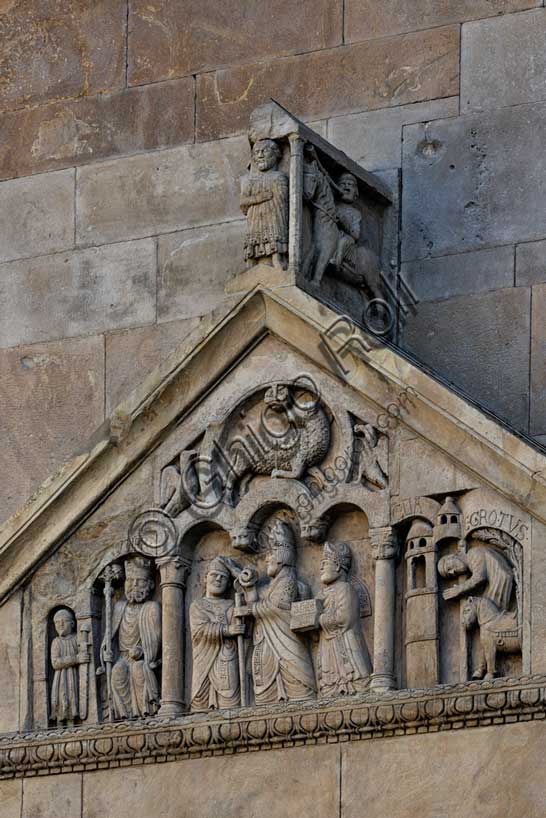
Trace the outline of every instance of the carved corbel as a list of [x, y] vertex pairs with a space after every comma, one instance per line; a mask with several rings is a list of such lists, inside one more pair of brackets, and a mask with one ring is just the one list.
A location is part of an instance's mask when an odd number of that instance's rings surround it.
[[248, 526], [242, 527], [231, 532], [231, 539], [233, 547], [238, 550], [249, 553], [256, 553], [258, 549], [257, 544], [258, 527], [250, 525]]
[[310, 523], [301, 525], [301, 538], [313, 544], [322, 543], [325, 541], [326, 536], [329, 525], [329, 519], [323, 519]]

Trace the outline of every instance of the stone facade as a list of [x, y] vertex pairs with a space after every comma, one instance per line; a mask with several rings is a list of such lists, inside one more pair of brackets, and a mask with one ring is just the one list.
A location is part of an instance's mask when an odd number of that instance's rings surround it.
[[[262, 288], [200, 323], [181, 346], [113, 414], [107, 426], [0, 531], [1, 680], [6, 692], [0, 712], [0, 816], [92, 816], [103, 814], [145, 816], [160, 798], [166, 815], [179, 815], [178, 791], [185, 780], [185, 810], [197, 818], [219, 813], [258, 816], [281, 774], [285, 791], [270, 810], [279, 815], [357, 815], [366, 792], [374, 793], [371, 815], [427, 815], [463, 816], [469, 804], [486, 817], [498, 815], [496, 772], [511, 789], [511, 815], [540, 818], [544, 791], [527, 765], [541, 741], [546, 693], [546, 614], [541, 593], [546, 535], [545, 457], [392, 350], [370, 343], [354, 326], [349, 347], [329, 332], [340, 316], [285, 281], [266, 291]], [[448, 763], [473, 776], [478, 764], [489, 769], [461, 803], [460, 785], [438, 789]], [[396, 785], [378, 786], [377, 775], [394, 759], [401, 776]], [[264, 384], [263, 370], [273, 362], [276, 372]], [[235, 785], [243, 765], [250, 785]], [[289, 420], [288, 432], [278, 435], [284, 418]]]
[[[21, 509], [0, 531], [0, 680], [0, 818], [90, 818], [104, 814], [146, 816], [161, 801], [165, 816], [178, 816], [183, 789], [187, 816], [329, 815], [404, 818], [543, 817], [544, 789], [539, 759], [546, 686], [544, 459], [522, 436], [546, 441], [543, 308], [546, 280], [542, 155], [545, 9], [539, 0], [407, 3], [402, 0], [304, 0], [295, 12], [287, 2], [243, 3], [109, 2], [14, 2], [0, 16], [0, 234], [0, 372], [6, 452], [0, 476], [0, 521]], [[291, 418], [302, 450], [236, 462], [221, 510], [197, 525], [191, 511], [210, 501], [219, 466], [214, 441], [229, 449], [266, 406]], [[513, 424], [515, 435], [403, 358], [351, 329], [350, 343], [325, 356], [340, 311], [362, 321], [360, 288], [400, 294], [393, 340], [482, 407]], [[304, 371], [321, 390], [312, 424], [289, 390]], [[251, 120], [252, 165], [248, 174], [248, 116], [271, 96], [309, 123], [315, 133], [277, 107]], [[324, 231], [313, 215], [320, 185], [340, 231]], [[260, 200], [264, 190], [291, 208], [283, 224]], [[332, 501], [327, 490], [338, 457], [348, 464]], [[215, 632], [212, 665], [200, 641], [203, 626]], [[179, 544], [160, 556], [153, 548], [173, 535]], [[26, 497], [68, 460], [23, 508]], [[394, 766], [400, 775], [388, 783], [383, 771]], [[460, 787], [485, 768], [476, 786]], [[272, 154], [259, 172], [258, 153]]]
[[[237, 180], [245, 165], [243, 133], [251, 109], [272, 95], [299, 116], [320, 124], [320, 132], [370, 171], [401, 171], [401, 273], [419, 300], [419, 309], [401, 319], [398, 342], [476, 399], [540, 441], [546, 432], [542, 403], [544, 363], [538, 305], [545, 274], [542, 256], [541, 186], [544, 64], [541, 35], [546, 19], [540, 0], [450, 3], [347, 0], [305, 0], [295, 18], [285, 3], [232, 4], [199, 3], [180, 14], [176, 0], [154, 4], [107, 1], [93, 8], [71, 1], [54, 12], [47, 0], [37, 4], [11, 3], [5, 14], [0, 63], [5, 80], [0, 93], [0, 179], [1, 347], [7, 360], [27, 357], [23, 344], [61, 344], [69, 357], [79, 336], [105, 347], [104, 373], [114, 366], [115, 333], [123, 330], [127, 358], [132, 338], [137, 357], [143, 334], [170, 323], [198, 318], [223, 299], [223, 281], [242, 260], [235, 248], [236, 225], [221, 226], [239, 219]], [[45, 474], [31, 468], [16, 493], [5, 469], [0, 479], [1, 517], [5, 519]], [[223, 271], [198, 252], [205, 233], [235, 262]], [[3, 427], [8, 435], [32, 423], [30, 409], [3, 412]], [[5, 390], [27, 390], [28, 369], [9, 365]], [[52, 430], [47, 447], [48, 462], [60, 466], [67, 447]], [[138, 255], [138, 285], [131, 298], [118, 288]], [[51, 274], [55, 279], [44, 315], [40, 282]], [[149, 265], [136, 242], [146, 239], [159, 249]], [[120, 398], [122, 383], [106, 376], [101, 388]], [[83, 290], [77, 270], [101, 269], [88, 277], [92, 291]], [[443, 316], [454, 310], [460, 330], [453, 335]], [[206, 298], [194, 298], [196, 281], [205, 281]], [[467, 313], [475, 317], [472, 333], [461, 328]], [[510, 373], [508, 394], [497, 372]], [[78, 387], [83, 402], [87, 381], [82, 375]], [[190, 15], [190, 30], [180, 21]], [[63, 402], [62, 392], [49, 400]]]

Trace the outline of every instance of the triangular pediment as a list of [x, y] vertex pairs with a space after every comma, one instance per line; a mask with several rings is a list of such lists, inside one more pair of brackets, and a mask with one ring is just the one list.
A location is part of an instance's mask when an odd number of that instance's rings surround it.
[[[348, 319], [297, 287], [280, 285], [275, 291], [261, 286], [207, 318], [117, 410], [80, 453], [52, 478], [0, 529], [0, 606], [21, 645], [19, 731], [25, 735], [0, 738], [0, 777], [96, 767], [108, 747], [107, 766], [138, 759], [156, 760], [272, 747], [286, 734], [303, 743], [437, 728], [490, 722], [490, 718], [524, 720], [543, 709], [537, 698], [546, 683], [545, 632], [540, 598], [546, 541], [546, 456], [392, 346], [379, 343]], [[74, 691], [59, 704], [56, 691], [64, 672], [71, 672]], [[71, 655], [69, 671], [59, 670], [58, 651]]]
[[[265, 384], [280, 380], [284, 368], [286, 381], [311, 371], [338, 386], [339, 394], [329, 399], [335, 404], [350, 397], [366, 406], [370, 417], [381, 417], [379, 433], [395, 429], [402, 442], [398, 484], [391, 496], [392, 522], [396, 516], [396, 501], [478, 487], [490, 489], [523, 512], [546, 524], [546, 487], [542, 477], [546, 469], [546, 456], [537, 448], [450, 388], [394, 347], [378, 343], [357, 326], [295, 287], [281, 287], [275, 292], [259, 286], [231, 308], [225, 307], [210, 315], [132, 395], [120, 405], [77, 456], [44, 483], [32, 498], [0, 528], [0, 597], [5, 598], [77, 528], [160, 447], [196, 413], [205, 400], [227, 380], [245, 383], [234, 405]], [[217, 424], [230, 414], [226, 400], [213, 418], [202, 418], [203, 429], [190, 422], [193, 438], [199, 438], [213, 419]], [[259, 351], [268, 339], [274, 360], [269, 364]], [[431, 482], [426, 480], [439, 456], [445, 461]], [[159, 503], [159, 486], [156, 478], [155, 503]], [[399, 403], [404, 390], [409, 390], [407, 398]], [[283, 356], [286, 367], [278, 366]]]

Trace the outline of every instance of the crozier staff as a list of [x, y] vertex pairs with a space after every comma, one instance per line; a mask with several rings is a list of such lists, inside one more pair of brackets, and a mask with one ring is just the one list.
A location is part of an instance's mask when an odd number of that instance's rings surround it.
[[[154, 586], [151, 561], [138, 555], [125, 562], [125, 599], [118, 601], [114, 607], [112, 626], [112, 640], [117, 649], [112, 652], [116, 656], [111, 675], [111, 692], [114, 717], [121, 719], [154, 715], [159, 707], [160, 695], [156, 671], [160, 663], [161, 641], [161, 607], [157, 601], [149, 599]], [[105, 638], [102, 648], [103, 654], [109, 650], [110, 646]]]
[[254, 619], [252, 664], [253, 684], [256, 704], [269, 704], [282, 701], [313, 699], [316, 691], [316, 684], [308, 646], [298, 634], [290, 629], [291, 605], [302, 596], [302, 589], [296, 574], [296, 553], [293, 533], [286, 523], [278, 521], [271, 532], [270, 549], [267, 558], [267, 573], [270, 578], [269, 584], [259, 591], [256, 574], [250, 571], [243, 571], [239, 576], [239, 582], [245, 593], [246, 605], [236, 608], [234, 614], [238, 617], [250, 617]]

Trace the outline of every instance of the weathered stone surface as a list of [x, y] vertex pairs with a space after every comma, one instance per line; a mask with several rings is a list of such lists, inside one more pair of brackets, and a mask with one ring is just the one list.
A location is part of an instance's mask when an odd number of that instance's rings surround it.
[[383, 108], [458, 94], [459, 31], [457, 27], [447, 27], [390, 39], [287, 58], [282, 60], [230, 68], [199, 76], [197, 84], [197, 139], [205, 140], [242, 132], [246, 127], [250, 110], [272, 96], [304, 120], [359, 110]]
[[404, 260], [450, 254], [490, 245], [505, 244], [543, 238], [546, 232], [542, 211], [546, 188], [546, 168], [542, 160], [542, 136], [546, 123], [546, 105], [538, 104], [533, 106], [522, 106], [422, 125], [411, 125], [404, 128], [403, 189], [403, 217], [402, 254]]
[[63, 250], [73, 245], [74, 235], [74, 170], [67, 170], [29, 178], [4, 182], [0, 186], [0, 262], [25, 257]]
[[130, 3], [129, 20], [129, 84], [140, 84], [183, 75], [193, 74], [219, 66], [297, 52], [311, 51], [336, 46], [342, 42], [342, 0], [303, 0], [298, 4], [297, 15], [289, 0], [278, 0], [274, 3], [261, 0], [243, 6], [236, 0], [225, 0], [221, 3], [193, 0], [185, 1], [183, 14], [179, 5], [165, 0], [151, 4], [143, 0]]
[[[537, 549], [536, 554], [530, 574], [529, 585], [530, 594], [533, 600], [533, 615], [532, 628], [530, 633], [532, 660], [532, 673], [542, 673], [546, 667], [546, 599], [542, 591], [546, 581], [546, 561], [545, 557], [546, 539], [546, 526], [541, 521], [533, 519], [531, 524], [533, 548]], [[546, 480], [546, 471], [541, 469], [539, 479]]]
[[108, 416], [122, 400], [126, 399], [133, 389], [139, 385], [147, 375], [167, 357], [199, 322], [199, 318], [190, 318], [132, 329], [124, 332], [107, 334], [106, 339], [106, 412]]
[[345, 42], [353, 42], [391, 36], [395, 34], [429, 28], [458, 22], [495, 16], [537, 7], [541, 5], [541, 0], [459, 0], [455, 3], [450, 0], [425, 0], [409, 3], [404, 0], [388, 0], [378, 3], [373, 0], [345, 0]]
[[2, 411], [0, 415], [0, 430], [2, 437], [11, 442], [3, 451], [0, 479], [1, 519], [8, 517], [34, 489], [68, 457], [77, 449], [103, 420], [104, 406], [104, 345], [102, 336], [53, 343], [33, 345], [4, 351], [0, 359], [0, 389], [2, 396]]
[[[364, 802], [368, 818], [437, 818], [467, 818], [470, 814], [484, 818], [542, 818], [544, 811], [544, 786], [542, 768], [529, 760], [541, 758], [543, 725], [538, 723], [482, 728], [465, 735], [462, 731], [384, 740], [380, 743], [344, 744], [342, 764], [343, 771], [342, 818], [360, 818]], [[384, 777], [386, 767], [396, 770], [396, 776]], [[445, 777], [445, 769], [458, 770], [456, 775]]]
[[[0, 610], [0, 622], [2, 637], [0, 644], [0, 682], [3, 692], [0, 702], [0, 733], [7, 732], [12, 732], [20, 729], [19, 719], [20, 699], [20, 654], [21, 632], [21, 592], [14, 595]], [[2, 815], [0, 806], [0, 816]]]
[[0, 818], [20, 818], [21, 811], [22, 791], [23, 780], [11, 780], [0, 782]]
[[85, 244], [97, 244], [134, 238], [196, 226], [240, 218], [239, 199], [239, 177], [247, 161], [247, 141], [239, 138], [210, 144], [186, 146], [156, 153], [115, 160], [78, 170], [77, 198], [78, 202], [77, 234], [79, 241]]
[[544, 48], [546, 33], [546, 10], [538, 9], [514, 16], [470, 23], [463, 27], [461, 69], [461, 113], [467, 113], [537, 101], [543, 101], [546, 97], [546, 52]]
[[194, 87], [192, 77], [179, 80], [61, 103], [56, 103], [4, 114], [0, 122], [0, 178], [9, 178], [88, 162], [116, 155], [173, 146], [193, 140]]
[[159, 238], [158, 313], [158, 321], [165, 321], [202, 315], [214, 309], [224, 298], [224, 286], [227, 280], [244, 269], [243, 248], [245, 224], [243, 220], [230, 223], [184, 231]]
[[459, 101], [457, 96], [433, 101], [336, 117], [329, 120], [328, 127], [328, 139], [352, 158], [369, 170], [375, 170], [400, 167], [402, 160], [402, 129], [404, 125], [424, 122], [459, 115]]
[[530, 394], [530, 434], [546, 434], [546, 327], [544, 317], [546, 313], [546, 283], [532, 287], [531, 345], [531, 371]]
[[5, 347], [144, 324], [156, 320], [156, 253], [154, 240], [149, 239], [135, 242], [116, 244], [8, 263], [0, 266], [0, 344]]
[[456, 468], [455, 464], [446, 460], [437, 450], [424, 440], [418, 438], [401, 442], [400, 447], [400, 497], [416, 497], [443, 492], [447, 493], [472, 488], [478, 485], [474, 477]]
[[433, 301], [460, 295], [470, 294], [514, 286], [514, 248], [509, 245], [500, 247], [411, 262], [402, 264], [401, 271], [403, 278], [419, 301]]
[[530, 320], [530, 290], [517, 288], [436, 302], [418, 304], [416, 314], [409, 313], [402, 337], [402, 345], [435, 370], [501, 416], [509, 419], [517, 428], [527, 431], [528, 420], [529, 346]]
[[47, 779], [31, 778], [24, 781], [23, 788], [23, 806], [21, 818], [80, 818], [82, 806], [82, 775], [76, 773], [64, 776], [60, 779], [51, 778]]
[[[82, 818], [103, 818], [110, 808], [112, 792], [119, 792], [123, 786], [123, 817], [146, 818], [161, 807], [161, 818], [178, 818], [181, 814], [181, 792], [184, 800], [183, 813], [188, 818], [224, 817], [239, 815], [245, 818], [260, 818], [265, 815], [274, 818], [329, 818], [339, 811], [339, 784], [338, 779], [339, 747], [322, 746], [291, 749], [290, 755], [283, 753], [253, 753], [213, 759], [200, 759], [188, 764], [170, 764], [145, 766], [100, 772], [84, 776], [84, 801]], [[272, 798], [271, 794], [278, 785], [282, 779], [282, 798]], [[237, 781], [245, 782], [241, 786], [233, 785]]]
[[0, 19], [0, 74], [3, 78], [0, 88], [0, 110], [8, 110], [53, 99], [73, 97], [123, 87], [125, 75], [126, 3], [122, 0], [99, 0], [89, 3], [78, 0], [61, 0], [53, 5], [47, 0], [8, 0], [2, 7]]
[[516, 249], [516, 285], [521, 286], [530, 286], [546, 281], [546, 241], [539, 241], [518, 245]]

